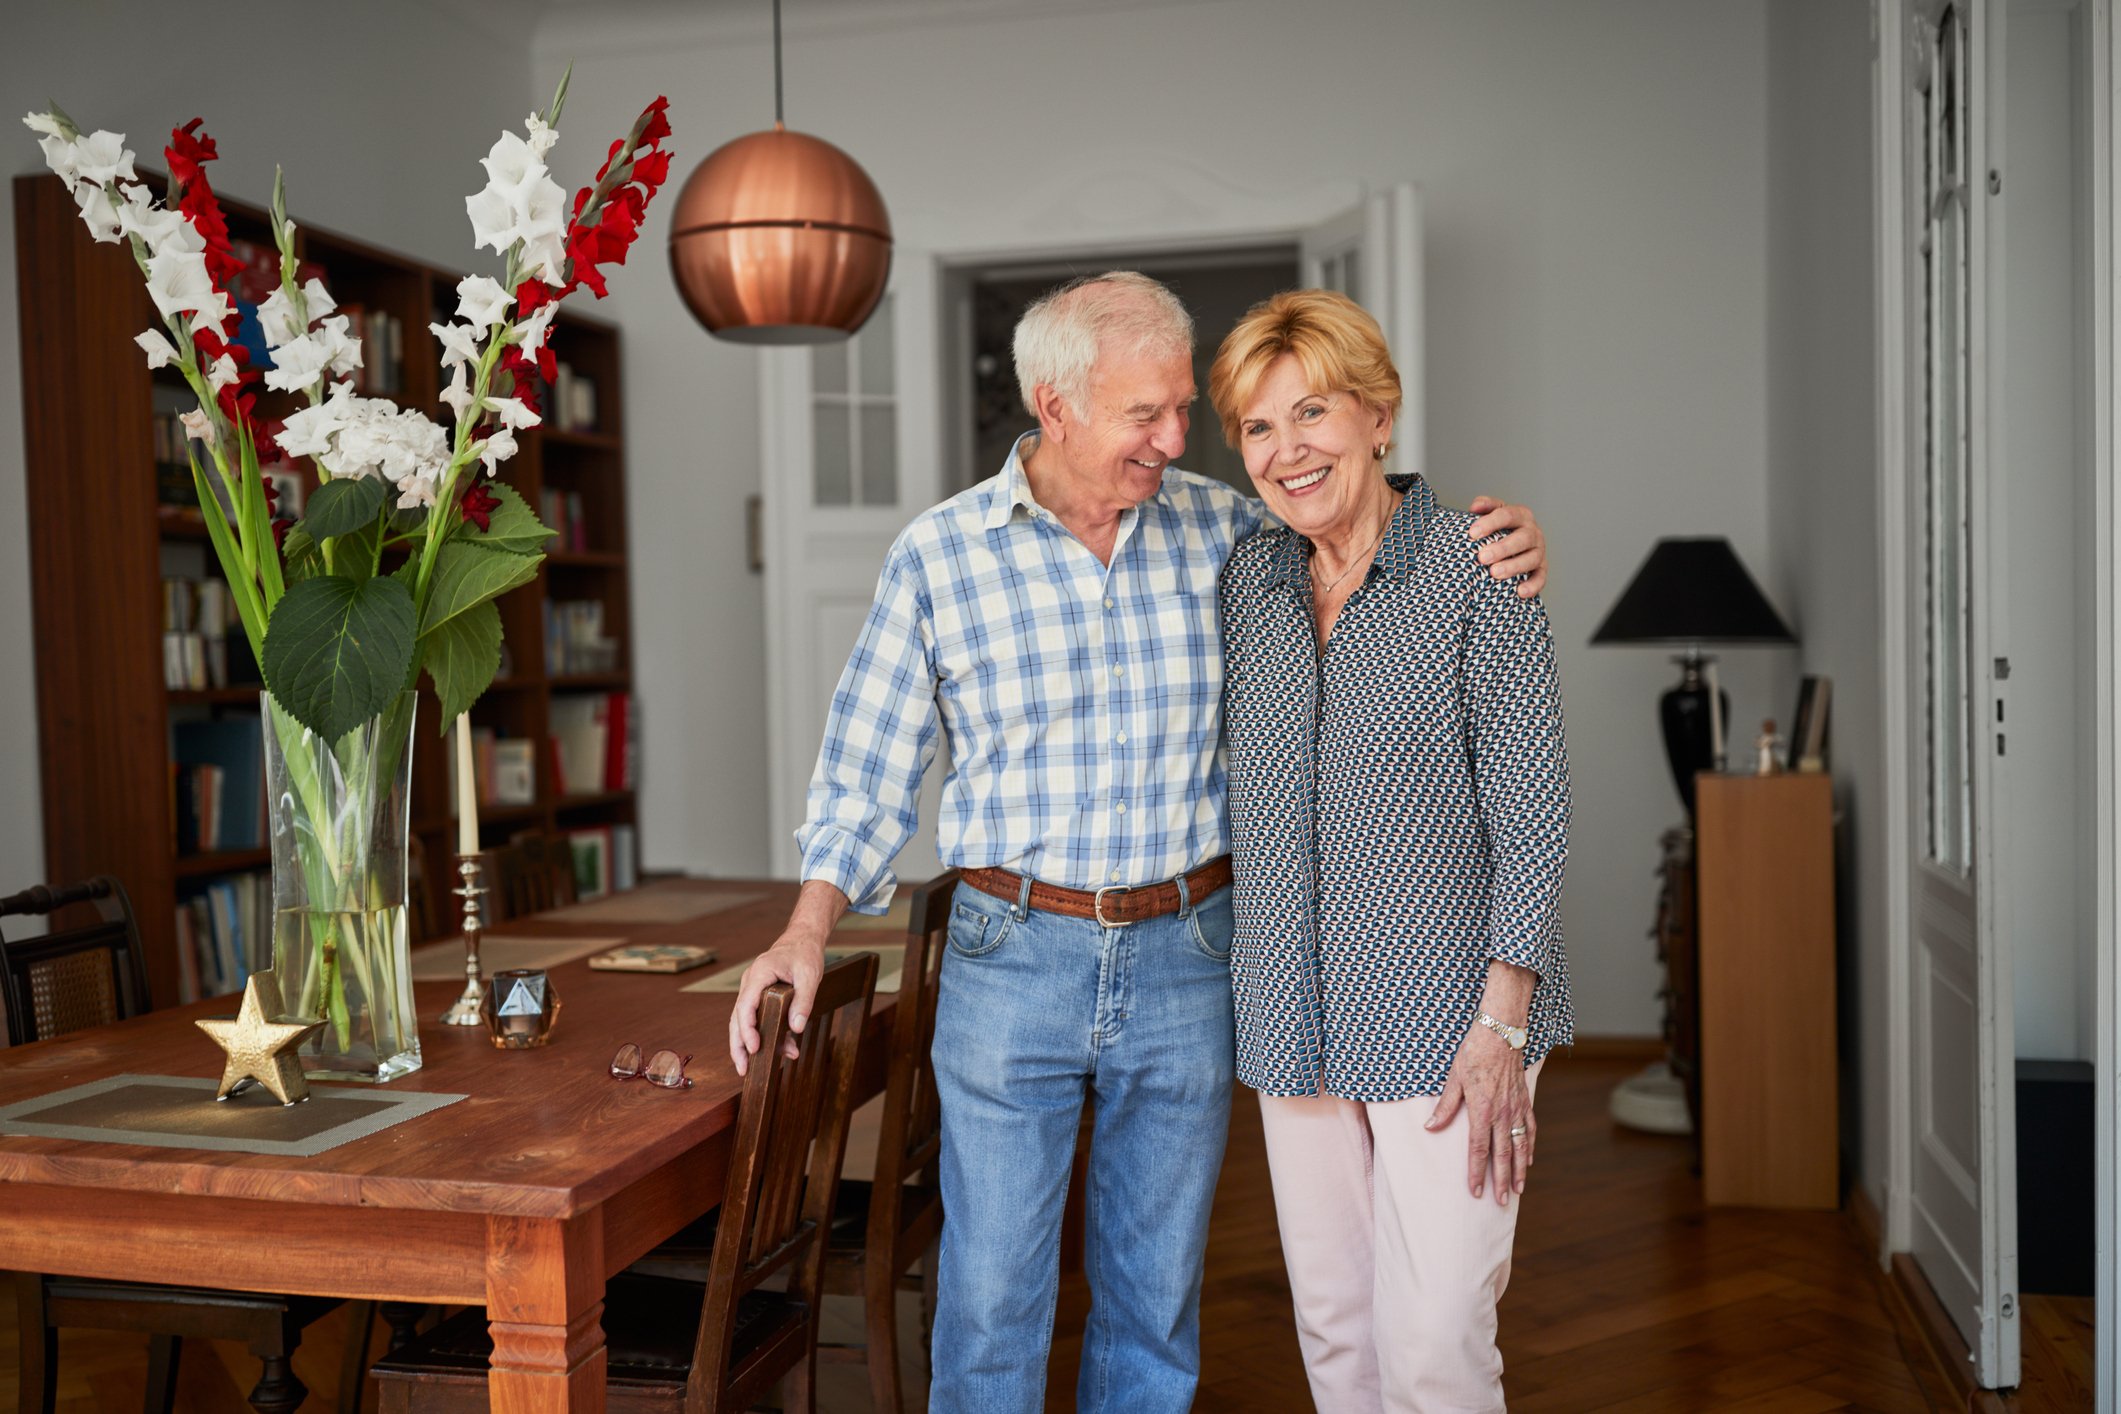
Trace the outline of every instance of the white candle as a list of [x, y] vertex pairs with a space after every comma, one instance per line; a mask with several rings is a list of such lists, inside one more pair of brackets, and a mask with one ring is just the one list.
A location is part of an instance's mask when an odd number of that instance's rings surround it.
[[456, 759], [459, 854], [468, 856], [479, 852], [477, 796], [469, 715], [466, 711], [458, 717], [456, 725]]

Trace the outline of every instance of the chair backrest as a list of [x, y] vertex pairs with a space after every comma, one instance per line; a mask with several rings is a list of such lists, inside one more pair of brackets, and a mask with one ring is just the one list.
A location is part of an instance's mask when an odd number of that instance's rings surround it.
[[894, 1009], [894, 1020], [871, 1203], [869, 1251], [882, 1251], [897, 1231], [901, 1184], [914, 1174], [933, 1173], [940, 1154], [940, 1107], [931, 1056], [941, 969], [951, 905], [960, 876], [951, 870], [919, 887], [911, 897], [900, 986]]
[[9, 943], [0, 926], [0, 991], [10, 1035], [16, 1044], [48, 1039], [141, 1014], [151, 1009], [142, 948], [127, 893], [115, 877], [97, 876], [81, 883], [56, 889], [40, 885], [0, 899], [0, 919], [10, 915], [44, 915], [75, 904], [92, 904], [99, 915], [95, 923]]
[[510, 843], [520, 856], [522, 897], [528, 912], [540, 912], [575, 903], [578, 897], [572, 845], [565, 836], [538, 831], [524, 831], [513, 836]]
[[807, 1305], [811, 1344], [815, 1339], [825, 1245], [852, 1108], [855, 1068], [875, 983], [877, 958], [863, 953], [825, 970], [795, 1060], [780, 1056], [793, 991], [784, 983], [768, 988], [759, 1004], [760, 1047], [745, 1081], [687, 1392], [689, 1409], [719, 1407], [729, 1367], [737, 1303], [766, 1279], [785, 1270], [787, 1294]]

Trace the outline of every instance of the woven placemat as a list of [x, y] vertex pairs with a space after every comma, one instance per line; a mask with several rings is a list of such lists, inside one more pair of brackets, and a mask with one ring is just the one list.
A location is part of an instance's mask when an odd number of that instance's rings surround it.
[[[496, 971], [533, 968], [549, 969], [593, 953], [624, 945], [627, 939], [621, 936], [541, 937], [486, 933], [480, 939], [480, 958], [483, 972], [489, 975]], [[414, 981], [457, 981], [465, 977], [465, 949], [461, 938], [452, 938], [418, 947], [411, 954], [411, 973]]]
[[456, 1094], [312, 1085], [309, 1100], [286, 1107], [256, 1085], [224, 1101], [215, 1101], [217, 1079], [127, 1074], [82, 1084], [0, 1108], [0, 1135], [19, 1135], [161, 1147], [308, 1157], [467, 1098]]
[[[879, 961], [875, 992], [879, 995], [893, 995], [900, 989], [904, 962], [904, 943], [866, 943], [859, 945], [827, 945], [823, 959], [828, 967], [848, 957], [867, 952], [877, 954]], [[680, 989], [689, 993], [737, 993], [740, 989], [743, 975], [752, 960], [747, 958], [715, 972]]]
[[619, 923], [664, 924], [685, 922], [750, 903], [766, 895], [759, 893], [702, 893], [688, 889], [648, 886], [537, 914], [539, 920], [569, 923]]

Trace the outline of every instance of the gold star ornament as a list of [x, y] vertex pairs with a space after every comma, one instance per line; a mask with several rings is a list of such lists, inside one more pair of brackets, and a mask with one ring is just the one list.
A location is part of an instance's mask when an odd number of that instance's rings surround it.
[[284, 1018], [281, 996], [274, 971], [265, 969], [250, 974], [236, 1019], [200, 1019], [195, 1023], [218, 1043], [228, 1055], [216, 1099], [225, 1100], [252, 1082], [261, 1084], [285, 1106], [308, 1099], [308, 1085], [295, 1050], [326, 1023], [320, 1019]]

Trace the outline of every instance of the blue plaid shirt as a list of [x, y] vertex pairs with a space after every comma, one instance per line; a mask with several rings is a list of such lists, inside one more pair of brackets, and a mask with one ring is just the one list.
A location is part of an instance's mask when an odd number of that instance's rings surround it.
[[1124, 513], [1108, 568], [1033, 498], [1020, 461], [1034, 443], [1021, 439], [1000, 473], [915, 518], [890, 550], [865, 624], [835, 692], [798, 839], [805, 878], [831, 882], [862, 912], [882, 912], [896, 887], [890, 863], [917, 829], [919, 785], [944, 733], [951, 744], [938, 821], [939, 856], [951, 867], [1002, 867], [1063, 887], [1137, 886], [1173, 878], [1228, 851], [1224, 767], [1221, 745], [1223, 674], [1216, 582], [1233, 546], [1262, 523], [1259, 504], [1220, 482], [1168, 467], [1157, 494]]

